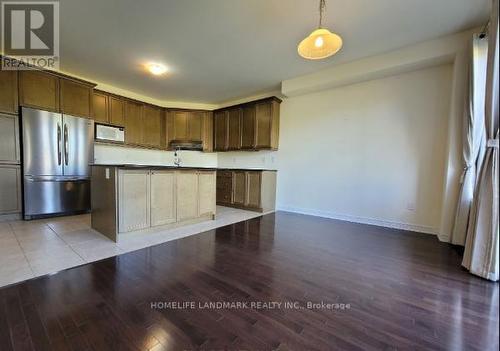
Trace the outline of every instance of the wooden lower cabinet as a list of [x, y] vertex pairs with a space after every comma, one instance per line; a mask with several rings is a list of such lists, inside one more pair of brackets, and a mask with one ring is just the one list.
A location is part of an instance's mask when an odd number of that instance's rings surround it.
[[216, 177], [215, 172], [211, 171], [206, 172], [200, 171], [198, 174], [198, 196], [199, 200], [198, 209], [198, 216], [204, 216], [216, 213], [216, 203], [214, 200], [216, 197]]
[[155, 170], [151, 172], [151, 226], [155, 226], [168, 224], [176, 222], [177, 218], [176, 211], [176, 175], [175, 171], [169, 171]]
[[246, 191], [247, 193], [246, 186], [246, 176], [247, 172], [241, 171], [236, 171], [234, 172], [233, 173], [233, 197], [232, 195], [233, 204], [243, 206], [245, 205]]
[[150, 170], [120, 170], [119, 175], [119, 191], [118, 195], [119, 207], [119, 232], [127, 232], [144, 229], [150, 226]]
[[20, 152], [19, 133], [19, 129], [18, 116], [14, 115], [2, 114], [0, 112], [0, 163], [6, 163], [15, 164], [20, 162]]
[[195, 219], [198, 215], [198, 174], [194, 171], [179, 171], [177, 175], [177, 221], [181, 221]]
[[22, 209], [21, 188], [21, 172], [20, 165], [0, 165], [0, 215], [9, 214], [20, 213]]
[[[118, 233], [131, 232], [156, 226], [180, 224], [184, 222], [191, 222], [203, 219], [214, 218], [216, 209], [216, 171], [191, 170], [147, 169], [142, 170], [126, 169], [118, 169]], [[103, 178], [104, 172], [92, 172], [97, 176]], [[93, 184], [98, 184], [104, 179], [93, 179]]]
[[246, 172], [246, 185], [245, 202], [245, 206], [258, 209], [261, 208], [261, 192], [262, 176], [262, 172]]
[[217, 171], [216, 184], [216, 198], [217, 204], [226, 205], [230, 205], [232, 201], [232, 194], [233, 190], [232, 189], [233, 185], [232, 180], [232, 171]]
[[223, 170], [218, 172], [216, 188], [217, 192], [216, 196], [218, 205], [234, 207], [263, 212], [275, 209], [276, 183], [276, 171], [244, 170]]

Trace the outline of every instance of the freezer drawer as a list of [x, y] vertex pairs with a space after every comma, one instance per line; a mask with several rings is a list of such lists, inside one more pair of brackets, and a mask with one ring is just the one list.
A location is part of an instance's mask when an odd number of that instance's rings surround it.
[[90, 210], [90, 179], [72, 179], [70, 180], [51, 177], [32, 177], [26, 176], [24, 179], [24, 219], [30, 219], [34, 217], [54, 214], [84, 212]]

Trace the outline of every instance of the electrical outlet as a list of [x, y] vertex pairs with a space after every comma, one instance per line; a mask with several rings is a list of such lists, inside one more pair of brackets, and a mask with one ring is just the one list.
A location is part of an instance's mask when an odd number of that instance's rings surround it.
[[411, 211], [415, 211], [415, 203], [411, 202], [410, 202], [408, 203], [407, 204], [407, 210]]

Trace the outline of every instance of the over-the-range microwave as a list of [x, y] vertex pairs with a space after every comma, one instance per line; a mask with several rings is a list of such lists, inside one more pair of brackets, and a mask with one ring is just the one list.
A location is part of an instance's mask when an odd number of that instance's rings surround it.
[[96, 123], [95, 126], [95, 140], [98, 141], [110, 142], [119, 143], [125, 143], [125, 136], [124, 127], [115, 126], [107, 125]]

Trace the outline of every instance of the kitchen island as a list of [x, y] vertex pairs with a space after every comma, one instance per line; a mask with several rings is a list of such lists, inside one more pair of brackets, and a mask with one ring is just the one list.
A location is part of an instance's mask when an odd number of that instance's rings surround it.
[[215, 219], [216, 207], [216, 169], [206, 168], [118, 165], [93, 165], [92, 170], [91, 188], [92, 216], [91, 227], [116, 242], [125, 234], [147, 232], [148, 228], [165, 229]]

